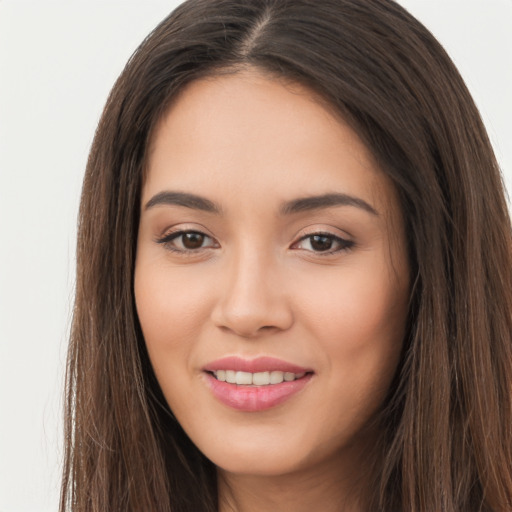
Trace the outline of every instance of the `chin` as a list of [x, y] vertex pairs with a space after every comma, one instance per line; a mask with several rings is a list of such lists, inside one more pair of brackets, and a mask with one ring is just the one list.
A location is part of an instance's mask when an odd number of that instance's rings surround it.
[[203, 437], [193, 440], [207, 458], [213, 462], [219, 470], [233, 474], [267, 477], [283, 476], [307, 471], [314, 467], [320, 467], [326, 464], [329, 465], [342, 456], [346, 446], [353, 446], [352, 436], [348, 434], [344, 435], [339, 432], [328, 435], [328, 442], [322, 442], [316, 441], [323, 437], [310, 431], [301, 431], [297, 429], [291, 433], [292, 427], [276, 422], [271, 425], [253, 425], [248, 428], [238, 427], [228, 432], [224, 431], [224, 435], [215, 436], [215, 439]]
[[260, 447], [252, 450], [246, 448], [243, 452], [231, 450], [229, 453], [216, 454], [210, 459], [220, 471], [233, 474], [266, 477], [274, 477], [288, 475], [296, 472], [306, 465], [306, 461], [289, 454], [275, 451], [271, 453], [263, 451]]

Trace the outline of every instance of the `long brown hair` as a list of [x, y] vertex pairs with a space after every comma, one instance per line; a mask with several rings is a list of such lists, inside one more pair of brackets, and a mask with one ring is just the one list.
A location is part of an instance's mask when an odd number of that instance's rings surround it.
[[318, 93], [360, 136], [397, 189], [406, 225], [413, 280], [407, 333], [402, 359], [388, 398], [378, 418], [382, 433], [381, 456], [370, 495], [370, 510], [434, 512], [512, 510], [512, 279], [511, 227], [500, 172], [479, 114], [459, 74], [441, 46], [422, 25], [392, 0], [187, 0], [165, 19], [136, 50], [111, 92], [94, 139], [84, 181], [79, 220], [76, 298], [69, 352], [67, 382], [66, 449], [60, 511], [215, 511], [217, 507], [215, 467], [191, 444], [167, 406], [151, 368], [134, 306], [133, 277], [141, 189], [147, 150], [153, 129], [179, 90], [199, 77], [237, 70], [249, 66], [302, 83]]

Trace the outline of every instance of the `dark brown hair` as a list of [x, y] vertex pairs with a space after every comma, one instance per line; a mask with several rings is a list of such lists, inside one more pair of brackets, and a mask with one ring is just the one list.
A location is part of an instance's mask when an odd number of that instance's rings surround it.
[[500, 173], [479, 114], [462, 80], [446, 53], [424, 26], [391, 0], [191, 0], [182, 4], [149, 35], [129, 61], [110, 94], [93, 143], [85, 175], [79, 221], [76, 298], [68, 360], [65, 463], [60, 511], [215, 511], [217, 506], [215, 468], [191, 443], [169, 410], [151, 368], [134, 306], [133, 277], [143, 171], [151, 132], [171, 101], [186, 84], [201, 77], [239, 70], [248, 66], [304, 84], [314, 91], [359, 134], [397, 189], [405, 222], [413, 278], [407, 334], [397, 375], [378, 419], [382, 436], [374, 487], [368, 490], [370, 510], [436, 512], [512, 510], [512, 334], [511, 229]]

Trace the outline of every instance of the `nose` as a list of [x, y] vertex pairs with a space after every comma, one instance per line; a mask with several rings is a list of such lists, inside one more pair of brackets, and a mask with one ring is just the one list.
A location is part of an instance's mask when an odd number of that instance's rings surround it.
[[286, 294], [286, 288], [283, 277], [276, 265], [263, 255], [251, 254], [246, 257], [242, 255], [227, 264], [226, 271], [219, 276], [220, 286], [218, 300], [212, 311], [212, 319], [216, 326], [244, 338], [256, 338], [267, 333], [283, 331], [289, 329], [294, 321], [291, 305]]

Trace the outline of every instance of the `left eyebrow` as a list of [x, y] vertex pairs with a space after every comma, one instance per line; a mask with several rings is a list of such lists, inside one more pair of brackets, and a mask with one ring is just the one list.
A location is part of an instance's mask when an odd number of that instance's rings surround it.
[[308, 211], [338, 206], [350, 206], [359, 208], [375, 216], [379, 216], [378, 212], [368, 203], [362, 199], [357, 197], [341, 193], [330, 193], [322, 195], [311, 196], [295, 199], [284, 203], [280, 209], [281, 215], [288, 215]]

